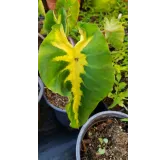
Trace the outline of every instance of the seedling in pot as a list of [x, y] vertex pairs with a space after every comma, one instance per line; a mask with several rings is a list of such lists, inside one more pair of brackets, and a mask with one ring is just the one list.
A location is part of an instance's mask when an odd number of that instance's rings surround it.
[[[81, 130], [81, 136], [84, 142], [87, 137], [88, 132], [92, 132], [92, 136], [87, 138], [89, 139], [88, 140], [91, 145], [90, 146], [85, 143], [84, 144], [85, 149], [86, 147], [86, 151], [80, 153], [81, 160], [82, 159], [92, 159], [92, 156], [93, 158], [98, 160], [103, 159], [127, 159], [128, 157], [128, 142], [127, 123], [121, 121], [122, 118], [116, 119], [118, 118], [113, 118], [109, 119], [105, 118], [105, 121], [99, 121], [102, 116], [104, 117], [101, 113], [101, 115], [100, 119], [97, 115], [94, 119], [89, 120]], [[103, 123], [106, 124], [102, 131], [101, 129], [100, 131], [100, 127]], [[93, 130], [94, 127], [98, 128], [96, 129], [98, 130]], [[82, 132], [83, 129], [85, 129], [85, 132]], [[87, 132], [85, 128], [89, 129], [87, 130]], [[80, 142], [80, 137], [78, 138]], [[96, 119], [96, 121], [93, 120]]]
[[105, 139], [99, 138], [99, 140], [101, 144], [101, 145], [99, 145], [98, 144], [99, 149], [98, 150], [97, 155], [100, 155], [105, 154], [105, 146], [102, 145], [103, 144], [104, 141], [105, 144], [108, 143], [108, 139]]
[[102, 138], [98, 138], [98, 139], [100, 143], [100, 145], [98, 145], [99, 148], [97, 153], [95, 154], [100, 155], [105, 154], [105, 145], [103, 145], [108, 143], [108, 139], [107, 138], [103, 138], [102, 140]]
[[104, 138], [103, 141], [106, 145], [108, 143], [108, 139], [106, 138]]
[[98, 139], [100, 142], [100, 144], [104, 144], [103, 143], [107, 144], [108, 143], [108, 139], [107, 138], [103, 138], [102, 140], [102, 138], [98, 138]]
[[103, 148], [99, 148], [97, 153], [96, 154], [96, 155], [100, 155], [105, 154], [105, 148], [101, 149]]
[[92, 133], [90, 132], [88, 132], [88, 136], [92, 136]]

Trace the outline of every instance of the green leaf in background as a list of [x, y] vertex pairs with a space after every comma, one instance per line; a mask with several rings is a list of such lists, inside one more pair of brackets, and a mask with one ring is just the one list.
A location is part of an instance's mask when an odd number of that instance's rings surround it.
[[43, 26], [43, 30], [48, 34], [52, 29], [52, 26], [56, 24], [62, 24], [64, 28], [64, 31], [66, 31], [66, 10], [65, 12], [64, 8], [63, 8], [59, 9], [59, 10], [55, 15], [55, 11], [51, 10], [49, 10], [46, 14]]
[[119, 97], [117, 96], [119, 95], [116, 95], [113, 102], [108, 108], [111, 109], [115, 107], [115, 106], [121, 102], [121, 98]]
[[77, 24], [78, 16], [79, 16], [80, 4], [78, 0], [57, 0], [56, 3], [56, 8], [55, 10], [56, 12], [60, 10], [58, 9], [64, 8], [66, 11], [67, 17], [66, 21], [68, 28], [68, 32], [67, 32], [68, 34], [70, 30]]
[[43, 16], [45, 17], [45, 11], [44, 6], [42, 0], [38, 0], [38, 16], [42, 15]]
[[117, 105], [118, 105], [122, 107], [125, 107], [124, 102], [124, 100], [127, 100], [128, 96], [128, 90], [124, 91], [125, 92], [120, 92], [120, 90], [117, 86], [117, 90], [116, 94], [113, 94], [109, 93], [109, 97], [113, 99], [113, 103], [107, 108], [112, 109], [113, 108]]
[[74, 4], [73, 2], [73, 6], [72, 4], [68, 11], [68, 17], [67, 21], [69, 26], [69, 30], [71, 30], [77, 23], [78, 18], [79, 14], [80, 4], [78, 0], [75, 0]]
[[125, 90], [127, 91], [122, 92], [119, 94], [121, 98], [126, 99], [128, 96], [128, 90]]
[[116, 76], [117, 81], [119, 82], [120, 81], [122, 76], [121, 77], [121, 73], [118, 73]]
[[124, 82], [121, 82], [120, 84], [119, 82], [119, 90], [125, 89], [124, 88], [128, 85]]
[[115, 3], [116, 5], [117, 0], [92, 0], [92, 6], [93, 6], [95, 11], [109, 11], [113, 6], [114, 8]]
[[59, 20], [57, 23], [58, 24], [62, 24], [65, 32], [65, 33], [69, 32], [67, 30], [67, 23], [66, 19], [67, 17], [66, 10], [63, 8], [62, 8], [58, 10], [58, 14]]
[[55, 25], [57, 21], [55, 16], [54, 15], [54, 11], [53, 10], [49, 10], [46, 14], [45, 19], [43, 25], [43, 30], [48, 34], [51, 30], [53, 25]]
[[39, 72], [42, 80], [48, 89], [52, 90], [53, 92], [58, 93], [62, 95], [70, 96], [70, 103], [66, 106], [66, 110], [69, 118], [71, 127], [78, 128], [84, 124], [87, 120], [92, 112], [100, 101], [106, 97], [112, 87], [114, 83], [114, 70], [112, 66], [112, 61], [107, 43], [103, 35], [95, 24], [79, 23], [79, 32], [81, 36], [80, 41], [73, 47], [68, 41], [63, 29], [62, 25], [55, 24], [51, 32], [47, 36], [42, 43], [39, 49], [39, 56], [38, 60], [39, 68]]
[[118, 21], [118, 19], [113, 18], [112, 17], [110, 21], [109, 19], [105, 17], [105, 18], [104, 22], [105, 20], [104, 26], [105, 36], [109, 44], [111, 44], [114, 48], [119, 49], [122, 47], [124, 39], [125, 31], [124, 33], [124, 28], [121, 23], [121, 22]]

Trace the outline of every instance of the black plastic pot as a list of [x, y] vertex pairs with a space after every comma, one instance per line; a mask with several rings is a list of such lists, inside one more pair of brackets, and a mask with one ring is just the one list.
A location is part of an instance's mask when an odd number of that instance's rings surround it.
[[[43, 96], [48, 106], [51, 106], [49, 107], [53, 108], [54, 111], [57, 119], [63, 126], [71, 128], [70, 127], [70, 122], [67, 115], [66, 111], [62, 109], [55, 106], [48, 101], [45, 95], [45, 93]], [[105, 104], [101, 101], [97, 106], [96, 108], [91, 115], [91, 116], [102, 111], [106, 111], [108, 110]]]
[[39, 103], [43, 95], [44, 91], [44, 85], [39, 76], [38, 78], [38, 87], [40, 87], [40, 90], [38, 94], [38, 103]]
[[53, 109], [57, 119], [63, 126], [68, 127], [69, 127], [70, 122], [67, 116], [67, 115], [66, 111], [62, 109], [55, 106], [48, 101], [45, 94], [43, 95], [45, 96], [43, 96], [48, 106], [52, 108]]
[[128, 115], [121, 112], [113, 111], [106, 111], [99, 113], [93, 116], [89, 119], [88, 120], [83, 126], [80, 131], [77, 139], [76, 148], [76, 160], [81, 160], [80, 156], [81, 142], [88, 129], [92, 126], [99, 121], [105, 120], [110, 117], [111, 119], [111, 117], [118, 118], [127, 118], [128, 116]]

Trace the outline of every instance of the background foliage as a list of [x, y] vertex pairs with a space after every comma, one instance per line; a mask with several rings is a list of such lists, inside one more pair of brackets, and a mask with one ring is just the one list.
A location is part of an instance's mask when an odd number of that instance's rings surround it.
[[[79, 18], [81, 21], [88, 22], [96, 23], [102, 32], [104, 29], [104, 18], [108, 18], [109, 19], [113, 18], [117, 19], [121, 23], [124, 28], [125, 32], [124, 39], [122, 46], [118, 48], [115, 46], [111, 46], [111, 44], [109, 44], [110, 49], [111, 51], [111, 55], [113, 60], [113, 64], [115, 72], [115, 80], [113, 89], [110, 89], [110, 94], [109, 92], [108, 97], [112, 99], [112, 104], [108, 107], [111, 109], [117, 106], [119, 106], [124, 107], [127, 111], [128, 103], [128, 4], [129, 3], [124, 0], [111, 0], [112, 5], [108, 4], [109, 6], [106, 10], [98, 8], [94, 8], [94, 1], [96, 0], [84, 0], [83, 7], [82, 5], [82, 9], [80, 12], [80, 16]], [[105, 6], [107, 1], [103, 1], [103, 6]], [[73, 36], [74, 34], [74, 29], [73, 31]], [[98, 5], [99, 6], [102, 4]]]

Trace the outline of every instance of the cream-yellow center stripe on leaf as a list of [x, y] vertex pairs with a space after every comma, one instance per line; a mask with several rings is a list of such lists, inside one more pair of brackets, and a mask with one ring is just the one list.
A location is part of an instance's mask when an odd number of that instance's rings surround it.
[[79, 126], [78, 112], [80, 104], [81, 104], [81, 97], [83, 93], [82, 92], [80, 88], [81, 88], [81, 83], [83, 82], [80, 76], [81, 74], [85, 74], [84, 66], [88, 65], [88, 63], [86, 59], [86, 55], [81, 53], [81, 52], [88, 44], [92, 39], [92, 37], [88, 38], [86, 37], [86, 33], [81, 30], [80, 29], [81, 37], [81, 38], [79, 42], [73, 47], [69, 42], [63, 30], [63, 29], [62, 25], [58, 31], [58, 28], [55, 32], [55, 41], [52, 42], [52, 45], [66, 52], [66, 55], [62, 56], [58, 56], [54, 58], [53, 57], [53, 61], [65, 61], [69, 63], [65, 69], [62, 70], [69, 70], [69, 74], [67, 78], [66, 78], [64, 82], [69, 81], [71, 82], [72, 86], [71, 91], [73, 94], [73, 106], [74, 118], [76, 122], [77, 126]]

